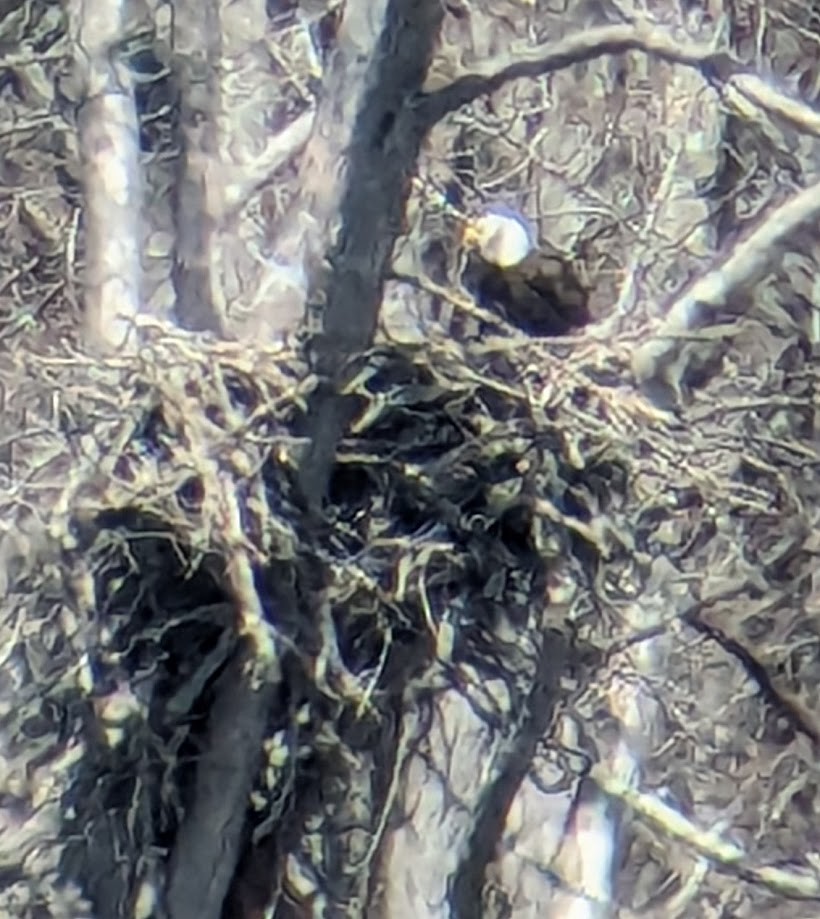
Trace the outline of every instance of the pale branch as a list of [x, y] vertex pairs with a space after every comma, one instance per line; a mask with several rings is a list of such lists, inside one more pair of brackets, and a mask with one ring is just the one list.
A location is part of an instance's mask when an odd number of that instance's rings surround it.
[[246, 160], [240, 166], [216, 160], [212, 165], [213, 180], [224, 182], [224, 212], [217, 215], [221, 221], [232, 216], [244, 206], [251, 197], [263, 187], [282, 166], [303, 150], [310, 138], [316, 116], [316, 110], [312, 108], [295, 117], [285, 128], [268, 137], [263, 151], [250, 160]]
[[766, 214], [749, 235], [738, 243], [714, 268], [698, 279], [670, 304], [660, 327], [651, 340], [638, 347], [633, 355], [632, 366], [637, 378], [643, 382], [662, 374], [664, 361], [675, 348], [679, 340], [697, 330], [712, 323], [715, 311], [724, 304], [735, 291], [758, 280], [770, 270], [773, 262], [782, 252], [783, 244], [803, 225], [820, 217], [820, 183], [816, 183], [799, 192]]
[[790, 867], [771, 864], [755, 865], [743, 847], [721, 837], [720, 824], [703, 831], [682, 813], [655, 795], [638, 790], [618, 775], [609, 773], [604, 764], [596, 764], [592, 769], [591, 776], [604, 792], [628, 805], [636, 814], [683, 842], [743, 879], [763, 886], [774, 892], [792, 899], [820, 900], [820, 877], [815, 870], [797, 865]]
[[772, 116], [782, 118], [803, 133], [820, 137], [820, 114], [816, 109], [804, 102], [789, 95], [770, 84], [764, 78], [752, 73], [740, 73], [732, 76], [722, 91], [724, 100], [733, 112], [747, 118], [758, 110], [762, 110]]
[[133, 81], [127, 66], [119, 60], [117, 49], [133, 26], [131, 5], [100, 0], [67, 3], [67, 21], [73, 47], [73, 75], [81, 102], [77, 119], [78, 142], [82, 161], [85, 208], [86, 246], [84, 278], [86, 342], [93, 348], [106, 352], [138, 346], [134, 322], [141, 308], [140, 219], [142, 187], [139, 165], [139, 130]]

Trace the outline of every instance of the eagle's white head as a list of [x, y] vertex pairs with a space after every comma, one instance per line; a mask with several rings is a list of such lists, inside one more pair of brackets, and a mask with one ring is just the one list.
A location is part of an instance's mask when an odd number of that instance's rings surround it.
[[513, 211], [498, 207], [486, 210], [482, 215], [467, 222], [462, 236], [464, 244], [477, 250], [486, 261], [501, 268], [511, 267], [521, 262], [534, 248], [532, 233], [524, 217]]

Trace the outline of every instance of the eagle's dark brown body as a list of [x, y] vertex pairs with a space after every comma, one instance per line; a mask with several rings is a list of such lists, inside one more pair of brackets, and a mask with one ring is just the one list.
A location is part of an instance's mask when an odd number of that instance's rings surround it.
[[546, 337], [565, 335], [589, 322], [588, 294], [567, 261], [556, 255], [536, 249], [514, 266], [500, 267], [491, 263], [474, 250], [468, 254], [462, 282], [483, 308], [497, 312], [510, 323], [533, 336]]

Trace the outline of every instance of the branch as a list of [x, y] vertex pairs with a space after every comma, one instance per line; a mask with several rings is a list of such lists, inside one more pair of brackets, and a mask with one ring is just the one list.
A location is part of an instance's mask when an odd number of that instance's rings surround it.
[[721, 838], [721, 824], [703, 831], [683, 814], [656, 796], [635, 789], [617, 775], [612, 775], [599, 763], [592, 769], [592, 778], [608, 794], [623, 801], [645, 820], [663, 829], [667, 834], [681, 840], [718, 864], [728, 869], [745, 880], [761, 885], [783, 897], [805, 900], [820, 900], [820, 879], [814, 870], [799, 864], [792, 867], [772, 864], [755, 865], [742, 847], [729, 840]]
[[92, 347], [106, 352], [138, 346], [133, 323], [141, 309], [140, 219], [142, 188], [139, 164], [139, 133], [133, 79], [127, 67], [119, 59], [118, 45], [128, 36], [132, 24], [129, 5], [101, 0], [80, 3], [73, 0], [65, 6], [74, 55], [74, 74], [82, 101], [77, 120], [78, 139], [83, 166], [86, 238], [84, 285], [85, 340]]
[[748, 237], [737, 244], [727, 257], [714, 268], [695, 282], [669, 306], [664, 321], [654, 337], [636, 349], [632, 361], [633, 371], [640, 382], [644, 382], [662, 373], [663, 365], [681, 338], [711, 323], [715, 310], [726, 303], [732, 293], [765, 275], [780, 252], [785, 241], [803, 225], [820, 217], [820, 181], [797, 194], [768, 213]]
[[750, 73], [739, 73], [732, 76], [723, 90], [724, 101], [731, 107], [736, 114], [749, 118], [755, 113], [749, 111], [749, 104], [770, 114], [783, 119], [803, 133], [820, 136], [820, 113], [811, 106], [779, 90], [757, 75]]
[[241, 854], [242, 834], [254, 775], [259, 766], [266, 722], [275, 692], [275, 684], [265, 679], [255, 681], [252, 671], [254, 656], [240, 653], [216, 682], [215, 699], [210, 710], [207, 745], [197, 765], [195, 788], [191, 804], [178, 834], [170, 860], [167, 902], [170, 919], [218, 919], [222, 914], [223, 904]]
[[671, 33], [641, 23], [610, 25], [591, 29], [566, 36], [558, 41], [527, 48], [516, 48], [476, 66], [434, 92], [422, 94], [418, 105], [421, 119], [430, 128], [448, 114], [486, 94], [494, 92], [512, 80], [537, 77], [606, 55], [617, 55], [632, 51], [641, 51], [665, 61], [698, 69], [710, 83], [723, 84], [730, 76], [747, 72], [745, 66], [726, 50], [716, 51], [711, 44], [682, 41]]
[[223, 60], [222, 37], [216, 0], [193, 3], [186, 0], [176, 6], [174, 30], [176, 71], [180, 86], [179, 121], [180, 153], [174, 190], [174, 215], [176, 226], [176, 249], [173, 275], [177, 298], [175, 312], [180, 325], [191, 330], [220, 332], [225, 309], [216, 279], [215, 260], [220, 217], [224, 212], [225, 184], [207, 173], [219, 156], [219, 116], [221, 112], [221, 88], [219, 75]]
[[567, 36], [558, 41], [532, 47], [514, 49], [503, 55], [496, 56], [472, 68], [437, 90], [422, 95], [420, 109], [428, 124], [433, 125], [447, 114], [485, 94], [496, 91], [510, 81], [527, 77], [536, 77], [603, 56], [639, 51], [664, 61], [697, 69], [707, 81], [721, 91], [725, 101], [739, 114], [749, 117], [749, 104], [787, 121], [805, 133], [820, 136], [820, 115], [814, 108], [782, 91], [751, 71], [728, 50], [716, 50], [712, 44], [682, 41], [672, 34], [644, 23], [607, 25]]
[[[323, 381], [309, 412], [310, 445], [299, 470], [302, 494], [314, 508], [322, 501], [337, 446], [348, 420], [349, 405], [339, 393], [343, 369], [351, 357], [366, 350], [373, 341], [385, 281], [395, 241], [401, 231], [404, 212], [420, 147], [426, 133], [410, 103], [420, 93], [444, 15], [440, 0], [389, 0], [378, 49], [370, 64], [364, 92], [360, 98], [348, 160], [345, 188], [340, 207], [341, 226], [337, 240], [329, 255], [331, 269], [327, 285], [323, 329], [316, 342], [315, 368]], [[357, 5], [365, 16], [368, 0], [356, 0]]]
[[310, 137], [316, 115], [315, 109], [311, 108], [296, 117], [285, 127], [267, 138], [264, 149], [251, 159], [247, 159], [238, 165], [222, 162], [213, 162], [212, 167], [216, 179], [224, 183], [224, 199], [225, 213], [217, 215], [223, 220], [233, 215], [258, 191], [271, 179], [280, 168], [304, 148]]

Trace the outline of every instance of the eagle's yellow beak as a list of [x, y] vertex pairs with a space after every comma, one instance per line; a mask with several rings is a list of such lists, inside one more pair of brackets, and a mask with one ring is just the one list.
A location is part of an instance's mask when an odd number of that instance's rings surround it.
[[465, 224], [462, 233], [462, 245], [466, 248], [473, 249], [480, 248], [483, 237], [479, 228], [472, 221]]

